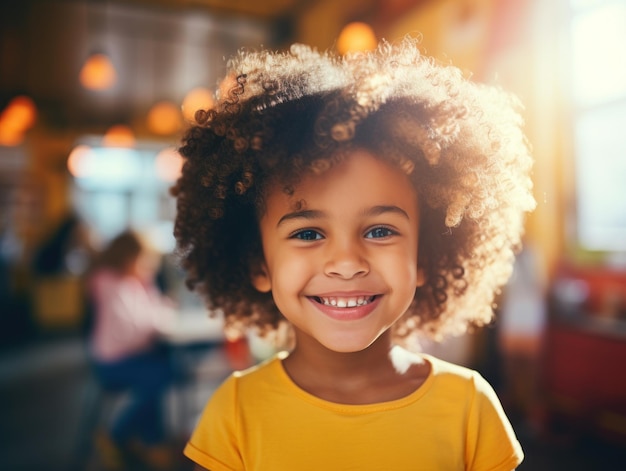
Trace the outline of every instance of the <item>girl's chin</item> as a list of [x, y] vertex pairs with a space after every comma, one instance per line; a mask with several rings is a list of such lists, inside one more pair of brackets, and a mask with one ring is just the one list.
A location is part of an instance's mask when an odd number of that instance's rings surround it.
[[326, 338], [322, 339], [318, 339], [318, 342], [322, 344], [325, 348], [335, 353], [342, 354], [357, 353], [365, 350], [369, 347], [376, 341], [378, 337], [366, 336], [358, 338], [352, 337], [338, 337], [330, 339]]

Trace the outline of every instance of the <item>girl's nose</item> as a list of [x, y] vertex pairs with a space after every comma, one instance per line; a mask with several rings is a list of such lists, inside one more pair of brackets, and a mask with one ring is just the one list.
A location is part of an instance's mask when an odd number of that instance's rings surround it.
[[351, 279], [355, 277], [365, 276], [369, 272], [370, 268], [368, 263], [359, 244], [353, 242], [351, 243], [341, 243], [329, 244], [329, 250], [327, 260], [324, 267], [324, 271], [327, 276], [336, 277], [343, 279]]

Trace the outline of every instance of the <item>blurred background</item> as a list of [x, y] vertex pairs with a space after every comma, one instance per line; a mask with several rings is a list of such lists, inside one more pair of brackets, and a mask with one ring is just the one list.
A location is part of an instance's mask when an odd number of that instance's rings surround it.
[[[234, 368], [254, 362], [266, 353], [255, 339], [233, 342], [197, 320], [209, 322], [199, 300], [187, 291], [172, 253], [175, 204], [168, 191], [181, 169], [176, 147], [195, 110], [211, 108], [229, 57], [240, 48], [287, 48], [293, 41], [344, 52], [371, 48], [380, 39], [396, 40], [408, 34], [420, 37], [426, 54], [456, 65], [472, 80], [499, 85], [517, 94], [525, 106], [526, 129], [536, 160], [533, 177], [538, 209], [528, 218], [524, 249], [518, 259], [513, 277], [497, 301], [498, 320], [480, 332], [426, 348], [444, 358], [477, 368], [495, 386], [528, 454], [520, 469], [622, 469], [626, 442], [626, 165], [626, 3], [621, 0], [178, 0], [2, 0], [0, 12], [0, 469], [95, 469], [88, 440], [104, 418], [91, 416], [109, 400], [94, 384], [85, 352], [85, 334], [90, 318], [84, 277], [94, 257], [116, 235], [128, 227], [144, 232], [163, 257], [156, 281], [160, 290], [174, 300], [186, 321], [176, 334], [162, 340], [174, 350], [172, 357], [185, 371], [188, 379], [173, 390], [166, 403], [172, 444], [181, 448], [211, 390]], [[190, 469], [183, 458], [170, 469]]]

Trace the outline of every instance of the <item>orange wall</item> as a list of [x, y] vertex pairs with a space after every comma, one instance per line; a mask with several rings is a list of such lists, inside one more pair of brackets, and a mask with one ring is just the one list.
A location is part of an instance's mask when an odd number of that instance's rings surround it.
[[[558, 2], [541, 2], [537, 0], [397, 0], [386, 2], [347, 0], [340, 2], [322, 0], [304, 14], [298, 23], [296, 40], [324, 49], [332, 46], [343, 24], [353, 20], [369, 21], [379, 38], [394, 40], [409, 34], [422, 37], [422, 46], [427, 54], [460, 67], [467, 74], [478, 80], [498, 84], [519, 96], [524, 105], [528, 136], [534, 151], [535, 160], [534, 179], [537, 208], [527, 221], [527, 239], [539, 253], [543, 280], [553, 274], [557, 264], [566, 250], [565, 237], [566, 218], [573, 199], [572, 161], [564, 113], [565, 106], [563, 65], [559, 58], [563, 57], [561, 39], [564, 15]], [[389, 14], [389, 8], [383, 10], [375, 4], [394, 5], [396, 16]]]

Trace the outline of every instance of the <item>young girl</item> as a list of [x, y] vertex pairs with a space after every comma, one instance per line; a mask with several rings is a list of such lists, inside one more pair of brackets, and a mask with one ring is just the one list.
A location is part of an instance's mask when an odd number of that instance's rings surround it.
[[94, 322], [90, 337], [90, 351], [96, 375], [104, 389], [128, 391], [131, 399], [114, 419], [108, 437], [102, 435], [97, 442], [106, 465], [113, 467], [120, 464], [124, 454], [132, 453], [158, 470], [171, 463], [166, 447], [166, 435], [163, 399], [174, 378], [174, 372], [166, 352], [159, 345], [157, 336], [176, 320], [173, 304], [158, 291], [155, 281], [161, 255], [138, 233], [128, 230], [115, 236], [100, 255], [89, 280], [89, 290], [94, 310]]
[[524, 213], [534, 208], [529, 175], [532, 163], [514, 100], [502, 91], [465, 80], [456, 68], [439, 66], [420, 55], [416, 43], [408, 39], [397, 45], [382, 43], [376, 51], [339, 58], [298, 45], [285, 53], [242, 53], [229, 64], [230, 89], [214, 110], [197, 114], [198, 125], [189, 131], [181, 151], [186, 160], [182, 176], [173, 190], [179, 201], [175, 231], [190, 286], [205, 294], [209, 308], [222, 308], [229, 328], [255, 327], [267, 332], [288, 321], [294, 337], [293, 347], [260, 365], [234, 374], [213, 394], [184, 452], [204, 470], [513, 470], [524, 456], [494, 391], [477, 372], [416, 352], [414, 333], [440, 338], [491, 321], [494, 294], [509, 276], [522, 231]]

